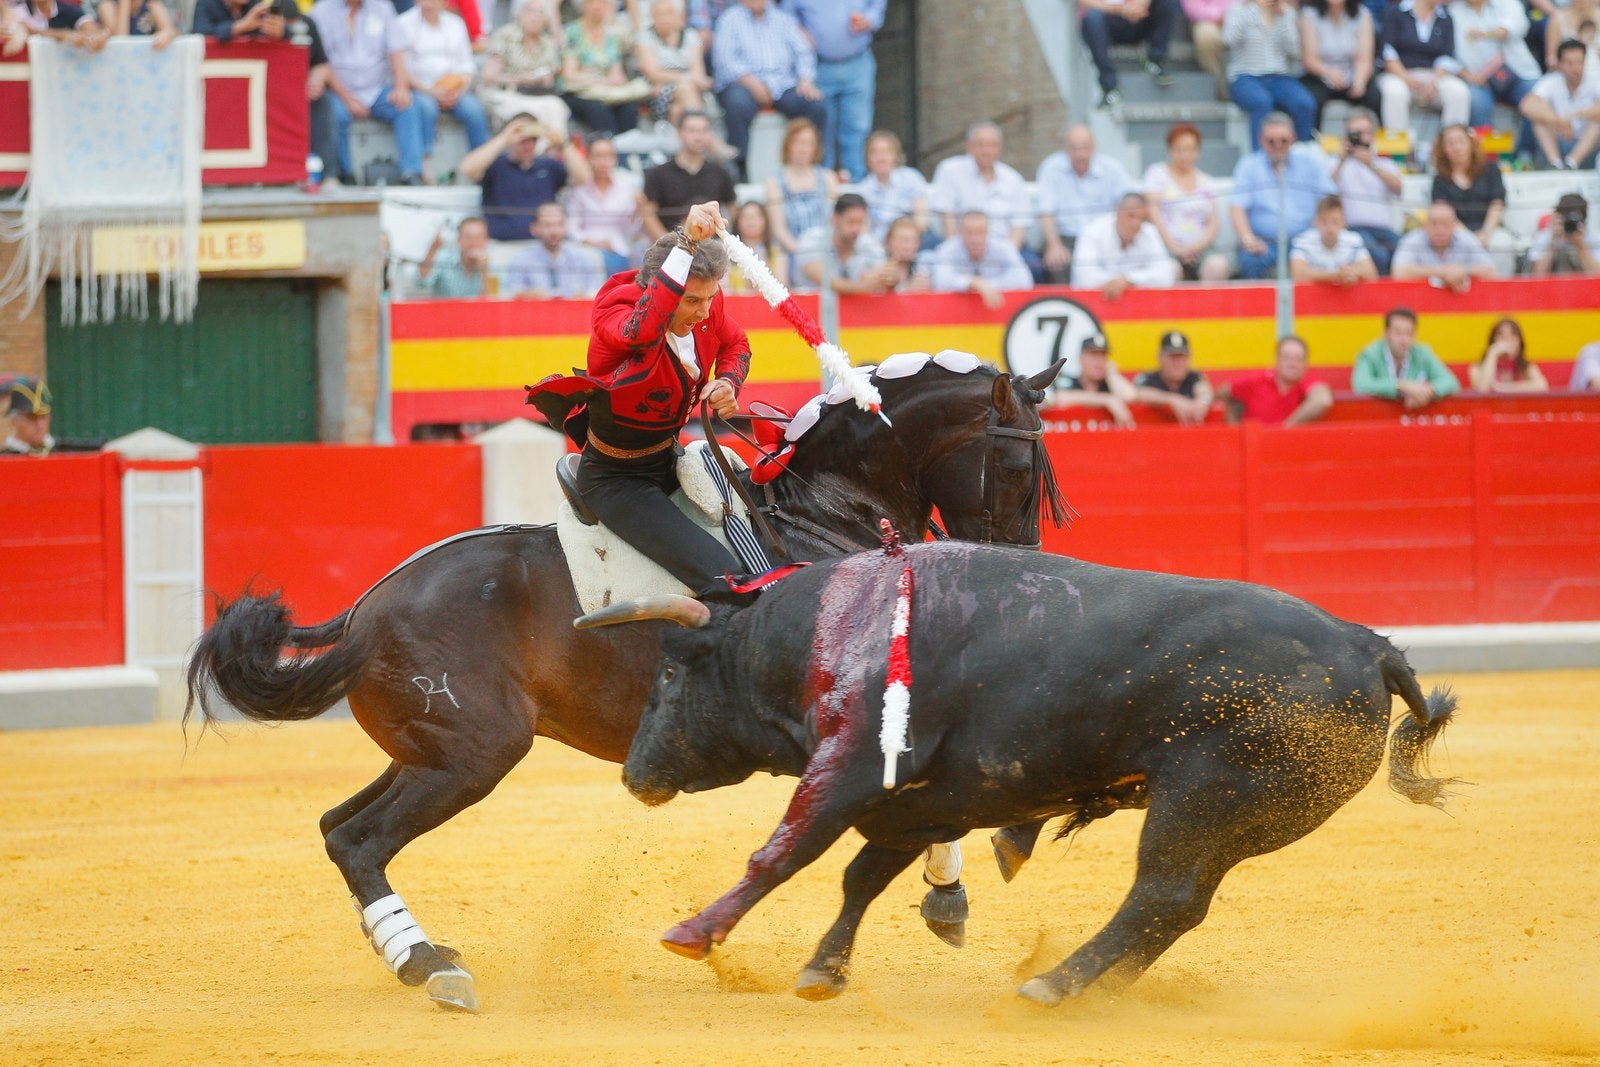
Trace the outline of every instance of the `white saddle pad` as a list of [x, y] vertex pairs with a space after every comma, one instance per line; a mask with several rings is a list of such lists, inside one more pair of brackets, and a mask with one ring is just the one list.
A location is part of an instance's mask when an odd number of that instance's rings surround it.
[[[695, 594], [648, 557], [601, 525], [587, 526], [580, 522], [564, 499], [558, 508], [557, 531], [583, 612], [587, 613], [617, 602], [666, 593]], [[713, 536], [737, 559], [722, 527], [723, 503], [704, 461], [706, 442], [699, 441], [689, 444], [676, 469], [681, 487], [671, 498], [683, 513]], [[723, 450], [734, 470], [743, 472], [748, 465], [732, 451]], [[749, 511], [736, 501], [735, 507], [748, 524]]]

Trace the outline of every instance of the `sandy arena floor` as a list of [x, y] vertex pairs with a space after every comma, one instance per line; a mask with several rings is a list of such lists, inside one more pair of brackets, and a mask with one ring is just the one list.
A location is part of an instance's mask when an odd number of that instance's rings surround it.
[[1600, 672], [1459, 676], [1462, 710], [1436, 754], [1435, 769], [1477, 782], [1444, 814], [1396, 800], [1379, 779], [1312, 836], [1232, 872], [1202, 927], [1183, 938], [1128, 994], [1043, 1009], [1013, 996], [1018, 981], [1058, 961], [1106, 920], [1129, 885], [1139, 813], [1122, 813], [1041, 852], [1012, 885], [1001, 884], [982, 831], [966, 841], [973, 918], [965, 950], [948, 949], [925, 931], [914, 909], [923, 887], [911, 871], [890, 887], [863, 924], [851, 988], [832, 1003], [804, 1003], [788, 990], [839, 905], [838, 876], [855, 847], [847, 840], [758, 907], [707, 965], [668, 954], [656, 937], [730, 886], [776, 821], [794, 782], [767, 778], [648, 811], [624, 793], [616, 769], [543, 740], [493, 797], [403, 852], [390, 875], [426, 930], [465, 953], [484, 1005], [481, 1016], [446, 1013], [390, 976], [361, 938], [346, 894], [315, 829], [320, 814], [377, 775], [384, 758], [349, 720], [233, 729], [187, 753], [176, 725], [0, 734], [0, 939], [7, 947], [0, 1004], [0, 1064], [705, 1064], [1299, 1064], [1510, 1065], [1600, 1063]]

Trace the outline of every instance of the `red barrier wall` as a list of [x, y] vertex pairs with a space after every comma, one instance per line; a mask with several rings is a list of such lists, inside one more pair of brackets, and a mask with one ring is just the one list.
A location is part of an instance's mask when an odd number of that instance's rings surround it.
[[0, 522], [0, 670], [101, 666], [123, 662], [123, 582], [120, 484], [118, 458], [113, 455], [67, 455], [57, 457], [0, 459], [0, 493], [4, 517]]
[[1309, 600], [1338, 615], [1368, 624], [1417, 625], [1600, 619], [1600, 417], [1576, 414], [1556, 418], [1478, 415], [1451, 423], [1410, 425], [1328, 424], [1289, 429], [1259, 427], [1142, 428], [1136, 432], [1051, 434], [1046, 439], [1064, 490], [1080, 516], [1068, 530], [1046, 530], [1045, 549], [1114, 565], [1261, 582]]
[[205, 454], [205, 580], [207, 589], [231, 598], [251, 584], [259, 590], [281, 589], [297, 620], [308, 625], [338, 614], [371, 585], [415, 551], [445, 537], [482, 525], [482, 471], [480, 449], [469, 444], [392, 447], [309, 446], [243, 446], [208, 449]]

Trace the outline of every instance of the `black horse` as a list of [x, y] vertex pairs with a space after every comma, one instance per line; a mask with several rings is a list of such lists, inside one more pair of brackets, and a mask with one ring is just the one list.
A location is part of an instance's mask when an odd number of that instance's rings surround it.
[[[278, 596], [248, 596], [223, 604], [190, 658], [185, 726], [197, 704], [209, 726], [216, 694], [249, 719], [272, 722], [310, 719], [346, 696], [356, 721], [393, 760], [376, 780], [320, 819], [328, 854], [345, 878], [374, 947], [406, 985], [425, 985], [437, 1003], [472, 1010], [477, 1006], [471, 978], [454, 951], [430, 943], [386, 879], [386, 866], [408, 843], [486, 797], [542, 735], [607, 761], [624, 761], [648, 696], [659, 649], [659, 626], [577, 632], [571, 623], [581, 612], [555, 528], [517, 527], [445, 543], [392, 573], [343, 614], [313, 627], [295, 626]], [[771, 518], [792, 559], [817, 559], [877, 545], [880, 518], [904, 530], [926, 530], [935, 507], [956, 538], [1038, 547], [1041, 510], [1059, 524], [1066, 513], [1044, 450], [1037, 407], [1058, 366], [1022, 381], [984, 366], [960, 374], [931, 363], [912, 376], [875, 380], [892, 426], [847, 404], [828, 407], [799, 443], [785, 474], [772, 483]]]

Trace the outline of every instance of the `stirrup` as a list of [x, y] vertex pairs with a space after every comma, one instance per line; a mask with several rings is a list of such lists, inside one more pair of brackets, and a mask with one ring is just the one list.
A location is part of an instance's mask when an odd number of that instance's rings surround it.
[[556, 478], [565, 498], [579, 522], [586, 526], [599, 526], [599, 519], [584, 500], [577, 486], [577, 474], [582, 455], [575, 453], [567, 453], [558, 459], [556, 466]]

